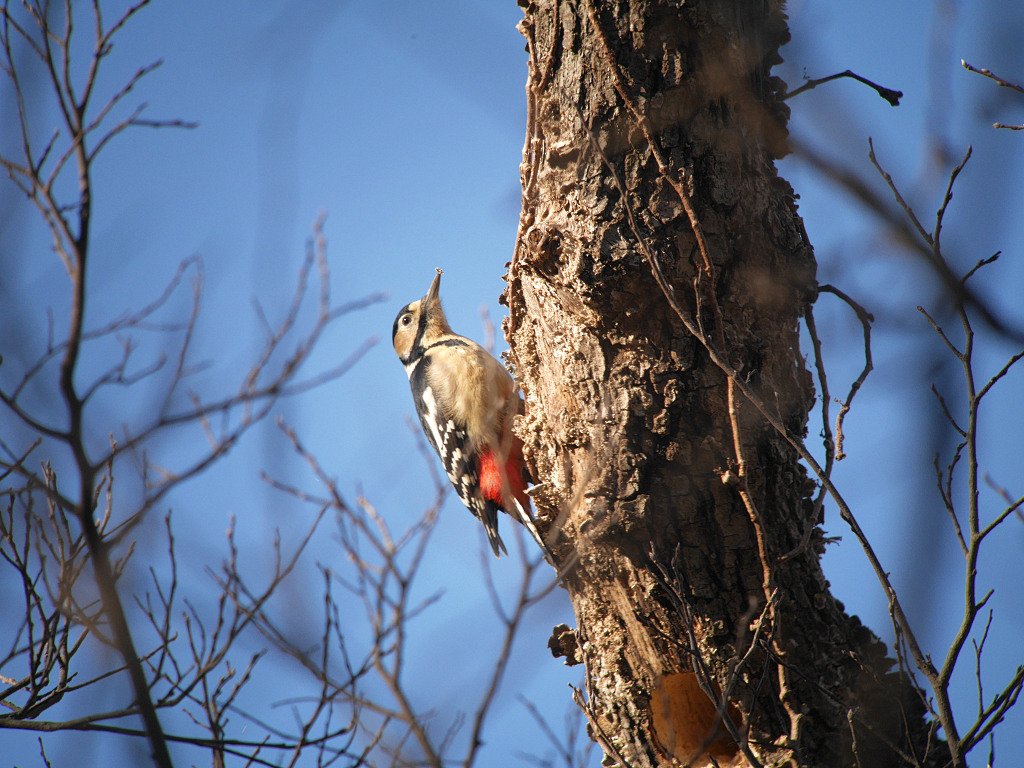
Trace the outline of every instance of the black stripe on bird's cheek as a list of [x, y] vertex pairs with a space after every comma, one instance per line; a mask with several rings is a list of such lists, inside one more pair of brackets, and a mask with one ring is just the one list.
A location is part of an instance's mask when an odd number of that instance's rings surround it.
[[422, 305], [421, 300], [417, 332], [410, 350], [410, 361], [423, 354], [422, 340], [426, 330], [428, 320], [427, 313]]

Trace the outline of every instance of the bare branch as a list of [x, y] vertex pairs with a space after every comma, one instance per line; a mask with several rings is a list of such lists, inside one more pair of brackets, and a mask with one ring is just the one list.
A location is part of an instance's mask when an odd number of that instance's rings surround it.
[[904, 96], [902, 91], [894, 90], [877, 84], [849, 70], [822, 78], [816, 79], [807, 79], [803, 85], [781, 97], [783, 101], [790, 99], [806, 91], [811, 90], [825, 83], [841, 78], [851, 78], [868, 86], [877, 92], [879, 96], [885, 100], [892, 106], [899, 106], [900, 99]]
[[978, 68], [961, 59], [961, 65], [969, 71], [980, 74], [996, 82], [999, 86], [1009, 88], [1018, 92], [1024, 95], [1024, 88], [1020, 85], [1005, 80], [995, 75], [986, 68]]
[[[1002, 79], [985, 68], [978, 68], [961, 59], [961, 65], [969, 71], [979, 74], [992, 80], [1000, 86], [1016, 91], [1024, 95], [1024, 87], [1018, 84]], [[1024, 130], [1024, 124], [1018, 125], [1010, 125], [997, 122], [993, 124], [993, 127], [999, 129], [1001, 128], [1015, 131], [1020, 130]]]
[[[965, 287], [948, 266], [936, 261], [930, 234], [925, 231], [919, 221], [911, 221], [902, 205], [891, 206], [863, 179], [851, 170], [815, 152], [808, 146], [790, 139], [796, 153], [851, 193], [888, 227], [902, 244], [919, 257], [938, 275], [946, 289], [957, 304], [967, 304], [975, 309], [986, 323], [998, 332], [1016, 341], [1024, 341], [1024, 329], [1011, 326], [995, 312], [974, 291]], [[877, 169], [884, 178], [888, 175], [878, 164]]]
[[842, 291], [833, 286], [827, 284], [819, 287], [819, 292], [831, 293], [837, 296], [853, 309], [861, 323], [864, 340], [864, 353], [865, 363], [861, 372], [851, 385], [847, 396], [841, 405], [840, 413], [837, 415], [836, 426], [837, 443], [836, 448], [836, 460], [842, 460], [845, 456], [843, 449], [843, 422], [851, 407], [853, 399], [868, 376], [873, 369], [873, 365], [871, 353], [871, 327], [874, 317], [859, 304]]

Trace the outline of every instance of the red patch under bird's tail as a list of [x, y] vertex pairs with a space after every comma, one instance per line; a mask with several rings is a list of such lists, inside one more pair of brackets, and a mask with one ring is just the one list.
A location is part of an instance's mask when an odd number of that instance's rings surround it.
[[483, 496], [498, 505], [511, 514], [515, 515], [512, 505], [512, 499], [516, 500], [525, 509], [530, 509], [529, 499], [526, 494], [525, 467], [521, 451], [510, 450], [503, 467], [494, 449], [488, 448], [480, 454], [478, 471], [479, 483]]
[[522, 451], [522, 444], [514, 440], [502, 465], [498, 455], [492, 448], [488, 448], [480, 454], [478, 469], [479, 484], [484, 497], [499, 506], [507, 513], [525, 526], [540, 547], [549, 563], [556, 565], [554, 555], [541, 535], [532, 516], [530, 501], [526, 491], [528, 473]]

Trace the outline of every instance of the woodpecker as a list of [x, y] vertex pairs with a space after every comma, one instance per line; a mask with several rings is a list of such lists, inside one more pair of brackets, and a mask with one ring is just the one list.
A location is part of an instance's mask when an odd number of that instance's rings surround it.
[[447, 475], [462, 502], [483, 525], [495, 557], [507, 551], [498, 532], [497, 511], [503, 511], [523, 523], [546, 551], [531, 517], [526, 488], [528, 477], [521, 440], [511, 432], [512, 416], [523, 411], [523, 404], [505, 367], [478, 344], [451, 331], [438, 296], [442, 271], [438, 269], [426, 296], [401, 308], [393, 324], [393, 346], [409, 377], [413, 397], [424, 434], [441, 459]]

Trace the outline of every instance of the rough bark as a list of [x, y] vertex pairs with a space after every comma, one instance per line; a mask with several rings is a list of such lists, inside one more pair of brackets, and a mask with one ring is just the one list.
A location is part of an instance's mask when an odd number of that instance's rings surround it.
[[[809, 494], [813, 488], [792, 447], [741, 394], [744, 386], [761, 399], [791, 434], [803, 436], [815, 392], [799, 349], [798, 322], [815, 295], [814, 264], [790, 186], [777, 176], [773, 161], [784, 152], [787, 110], [776, 98], [783, 85], [768, 74], [789, 34], [779, 5], [755, 0], [689, 2], [570, 0], [521, 1], [530, 61], [522, 221], [515, 255], [509, 269], [507, 336], [528, 412], [518, 425], [537, 481], [536, 506], [565, 574], [578, 626], [552, 638], [553, 649], [586, 665], [587, 691], [579, 697], [610, 760], [636, 768], [687, 762], [818, 766], [903, 764], [893, 747], [927, 764], [924, 745], [929, 733], [919, 703], [890, 668], [883, 645], [832, 597], [819, 565], [820, 535], [801, 548], [817, 519]], [[732, 385], [723, 369], [740, 372]]]

